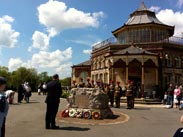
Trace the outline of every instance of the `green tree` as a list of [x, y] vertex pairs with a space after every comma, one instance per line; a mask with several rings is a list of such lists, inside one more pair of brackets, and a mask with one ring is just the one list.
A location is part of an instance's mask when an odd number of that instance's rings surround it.
[[67, 77], [61, 80], [60, 81], [63, 87], [64, 86], [70, 86], [71, 84], [71, 77]]

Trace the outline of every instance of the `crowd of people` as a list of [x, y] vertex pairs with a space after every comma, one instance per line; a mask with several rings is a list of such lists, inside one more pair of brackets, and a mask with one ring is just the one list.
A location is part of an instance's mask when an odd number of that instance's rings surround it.
[[164, 103], [167, 108], [174, 108], [174, 105], [176, 109], [177, 108], [182, 109], [182, 103], [183, 99], [182, 101], [183, 94], [182, 87], [181, 85], [175, 85], [174, 87], [172, 83], [170, 83], [168, 88], [166, 92], [165, 90], [164, 99]]
[[[59, 78], [58, 74], [54, 74], [56, 75], [53, 75], [53, 80], [52, 80], [47, 83], [45, 83], [45, 94], [47, 95], [46, 98], [45, 102], [46, 104], [45, 123], [45, 128], [48, 129], [57, 129], [60, 127], [56, 125], [56, 123], [55, 118], [58, 111], [60, 100], [60, 99], [62, 92], [61, 83], [59, 82]], [[10, 100], [7, 99], [11, 97], [12, 94], [14, 97], [15, 91], [9, 89], [7, 90], [6, 84], [7, 82], [5, 78], [0, 76], [0, 137], [5, 137], [5, 127], [6, 117], [8, 113], [9, 108]], [[28, 82], [22, 82], [19, 86], [17, 90], [18, 92], [18, 103], [22, 103], [23, 99], [24, 100], [28, 103], [29, 103], [29, 99], [31, 95], [31, 88]]]
[[18, 90], [18, 103], [22, 103], [23, 99], [24, 100], [28, 103], [29, 103], [29, 98], [31, 97], [32, 93], [31, 92], [31, 88], [29, 82], [23, 82], [19, 85]]
[[98, 81], [94, 82], [93, 79], [90, 83], [90, 78], [89, 80], [88, 78], [86, 83], [84, 83], [82, 78], [81, 77], [79, 83], [76, 83], [75, 79], [74, 81], [73, 79], [71, 88], [99, 88], [105, 93], [108, 95], [109, 99], [110, 106], [113, 107], [120, 108], [120, 99], [122, 96], [126, 96], [127, 100], [127, 109], [131, 109], [134, 108], [134, 104], [135, 90], [134, 82], [133, 81], [129, 81], [126, 85], [125, 87], [121, 87], [120, 83], [118, 80], [115, 84], [113, 80], [111, 80], [109, 84], [103, 83], [101, 82], [103, 81]]

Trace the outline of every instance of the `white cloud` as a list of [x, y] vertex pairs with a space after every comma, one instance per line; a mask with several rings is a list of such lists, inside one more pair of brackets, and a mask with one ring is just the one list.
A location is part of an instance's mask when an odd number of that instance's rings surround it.
[[177, 5], [178, 8], [181, 8], [183, 4], [183, 0], [178, 0]]
[[91, 44], [91, 42], [86, 40], [87, 39], [83, 40], [67, 40], [70, 42], [83, 45], [90, 46]]
[[56, 68], [61, 66], [63, 64], [61, 63], [67, 62], [70, 58], [71, 60], [72, 54], [72, 50], [70, 46], [68, 49], [67, 47], [67, 49], [63, 51], [57, 50], [53, 52], [40, 51], [40, 52], [33, 55], [32, 58], [32, 64], [33, 62], [34, 66], [37, 66], [41, 68], [47, 68], [45, 67], [51, 68], [55, 68], [56, 70]]
[[11, 23], [15, 20], [11, 17], [6, 15], [1, 18], [0, 19], [0, 46], [3, 47], [9, 47], [11, 48], [15, 46], [18, 41], [18, 38], [20, 33], [15, 31], [16, 30], [12, 29]]
[[82, 53], [87, 54], [91, 54], [92, 50], [93, 49], [86, 49], [82, 51], [84, 52]]
[[183, 22], [183, 12], [174, 12], [173, 10], [169, 9], [164, 9], [166, 10], [161, 10], [156, 14], [158, 15], [156, 15], [159, 20], [164, 23], [168, 25], [175, 26], [174, 36], [178, 36], [180, 37], [183, 35], [181, 34], [183, 31], [183, 24], [182, 26]]
[[67, 62], [61, 65], [61, 66], [56, 68], [56, 72], [62, 75], [65, 75], [70, 76], [71, 74], [71, 69], [72, 63], [71, 62]]
[[82, 11], [78, 10], [74, 8], [68, 8], [65, 4], [65, 3], [53, 0], [49, 0], [47, 3], [43, 4], [41, 4], [38, 8], [37, 7], [38, 11], [39, 22], [47, 27], [49, 34], [49, 36], [53, 37], [55, 35], [61, 32], [62, 30], [72, 28], [82, 28], [90, 26], [93, 27], [98, 27], [99, 23], [98, 19], [104, 16], [103, 12], [90, 13], [86, 13]]
[[32, 68], [36, 68], [38, 72], [47, 71], [61, 74], [63, 77], [70, 76], [71, 70], [71, 64], [70, 60], [72, 57], [72, 48], [70, 47], [63, 51], [57, 50], [52, 52], [40, 51], [39, 53], [33, 54], [32, 59], [25, 62], [20, 58], [11, 58], [8, 63], [8, 67], [10, 71], [12, 71], [16, 70], [20, 67]]
[[20, 58], [10, 58], [10, 59], [8, 63], [8, 67], [10, 71], [14, 71], [15, 70], [21, 66], [22, 66], [23, 62]]
[[156, 6], [152, 6], [148, 9], [151, 11], [158, 12], [160, 9], [160, 7]]
[[33, 48], [37, 48], [41, 50], [47, 50], [49, 45], [50, 38], [45, 34], [41, 32], [37, 31], [36, 30], [32, 36], [33, 44], [30, 48], [29, 46], [29, 51], [33, 50], [31, 49]]

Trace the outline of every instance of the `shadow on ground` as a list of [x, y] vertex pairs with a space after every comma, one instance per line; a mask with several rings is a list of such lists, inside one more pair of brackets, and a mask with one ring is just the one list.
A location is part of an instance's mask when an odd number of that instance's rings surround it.
[[60, 127], [59, 130], [65, 130], [74, 131], [72, 130], [77, 131], [87, 131], [91, 129], [89, 128], [88, 128], [74, 127], [70, 126], [71, 127]]

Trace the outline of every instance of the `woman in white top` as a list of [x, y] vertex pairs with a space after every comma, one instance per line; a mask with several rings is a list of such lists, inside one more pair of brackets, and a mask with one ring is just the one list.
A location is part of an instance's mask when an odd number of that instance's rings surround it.
[[176, 85], [174, 91], [174, 102], [176, 106], [176, 108], [179, 108], [180, 104], [180, 99], [181, 91], [178, 86], [179, 85]]

